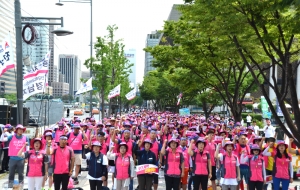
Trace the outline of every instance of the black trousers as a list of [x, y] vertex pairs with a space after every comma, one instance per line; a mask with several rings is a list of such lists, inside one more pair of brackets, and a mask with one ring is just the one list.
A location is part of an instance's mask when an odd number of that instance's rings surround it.
[[249, 190], [263, 190], [263, 185], [264, 185], [262, 181], [249, 181]]
[[66, 187], [68, 187], [69, 179], [70, 177], [68, 173], [66, 174], [55, 174], [53, 175], [54, 185], [54, 190], [65, 190], [69, 189]]
[[90, 188], [90, 190], [101, 190], [102, 188], [102, 181], [98, 180], [89, 180]]
[[2, 150], [3, 152], [3, 156], [2, 165], [1, 169], [4, 170], [8, 171], [8, 166], [10, 157], [8, 155], [8, 149], [4, 149]]
[[208, 175], [196, 175], [192, 176], [193, 179], [194, 189], [198, 190], [201, 183], [201, 189], [203, 190], [207, 190], [208, 182]]
[[137, 178], [138, 178], [139, 190], [151, 190], [152, 187], [153, 175], [147, 174], [141, 174], [143, 175], [138, 175]]
[[165, 175], [166, 189], [167, 190], [173, 190], [171, 189], [175, 190], [179, 190], [179, 187], [181, 180], [180, 176], [179, 178], [175, 177], [172, 177]]

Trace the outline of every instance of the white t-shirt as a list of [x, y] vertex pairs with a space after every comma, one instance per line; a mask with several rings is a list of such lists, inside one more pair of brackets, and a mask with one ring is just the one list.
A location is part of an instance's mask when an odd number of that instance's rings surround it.
[[246, 119], [247, 123], [251, 123], [252, 119], [252, 117], [251, 116], [247, 116]]
[[259, 126], [255, 125], [254, 127], [254, 131], [255, 135], [259, 135]]
[[[107, 155], [103, 155], [102, 165], [106, 165], [107, 167], [108, 163], [108, 160], [106, 156]], [[102, 176], [99, 178], [95, 178], [93, 177], [88, 174], [87, 175], [87, 179], [92, 180], [100, 180], [101, 181], [102, 180]], [[89, 160], [90, 160], [91, 154], [91, 152], [88, 153], [84, 155], [86, 155], [86, 159]]]
[[[228, 178], [230, 179], [221, 178], [220, 183], [220, 184], [229, 185], [238, 185], [238, 182], [236, 178]], [[222, 153], [218, 153], [220, 154], [218, 155], [220, 160], [223, 160], [223, 155]], [[240, 166], [239, 160], [237, 158], [236, 166]]]
[[267, 124], [263, 129], [264, 133], [265, 133], [265, 137], [268, 138], [276, 136], [275, 135], [275, 128], [271, 125], [268, 126]]

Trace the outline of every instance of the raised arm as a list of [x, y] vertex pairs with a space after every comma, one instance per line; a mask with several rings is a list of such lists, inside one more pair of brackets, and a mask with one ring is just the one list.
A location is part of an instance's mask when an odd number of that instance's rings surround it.
[[[297, 156], [297, 150], [292, 149], [291, 146], [291, 145], [294, 140], [293, 138], [289, 138], [289, 141], [288, 152], [292, 154], [296, 154]], [[298, 154], [299, 156], [299, 153]]]
[[161, 155], [165, 155], [166, 151], [167, 138], [166, 140], [165, 138], [161, 151]]
[[194, 139], [192, 139], [190, 143], [190, 145], [188, 149], [188, 153], [191, 157], [192, 155], [193, 157], [194, 153], [192, 149], [192, 144], [194, 144]]

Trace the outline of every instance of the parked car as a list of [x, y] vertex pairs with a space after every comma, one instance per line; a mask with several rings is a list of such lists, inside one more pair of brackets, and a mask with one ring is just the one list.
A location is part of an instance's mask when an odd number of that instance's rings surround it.
[[74, 113], [74, 115], [83, 115], [83, 110], [75, 110]]
[[93, 108], [92, 110], [92, 114], [99, 114], [99, 110], [97, 108]]

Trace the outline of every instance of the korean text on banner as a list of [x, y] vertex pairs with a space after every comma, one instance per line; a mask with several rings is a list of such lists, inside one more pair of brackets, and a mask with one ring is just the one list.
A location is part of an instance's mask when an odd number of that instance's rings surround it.
[[128, 101], [129, 100], [133, 100], [136, 96], [136, 90], [134, 89], [125, 95]]
[[25, 100], [31, 96], [35, 94], [42, 93], [45, 91], [45, 87], [47, 82], [47, 75], [43, 73], [41, 73], [36, 76], [24, 79], [23, 82], [23, 99]]
[[146, 174], [158, 174], [158, 167], [156, 165], [150, 164], [142, 164], [144, 165], [140, 165], [136, 166], [136, 173], [137, 175]]
[[93, 90], [92, 83], [92, 76], [87, 82], [83, 83], [82, 82], [80, 89], [76, 92], [76, 96], [77, 95]]
[[4, 39], [0, 45], [0, 76], [5, 73], [8, 69], [11, 69], [15, 67], [14, 57], [13, 48], [11, 41], [10, 35], [9, 33], [5, 39]]
[[24, 76], [24, 79], [30, 78], [36, 76], [40, 74], [46, 74], [48, 73], [49, 63], [50, 55], [51, 51], [48, 51], [47, 53], [42, 60], [43, 61], [41, 61], [37, 64], [28, 70], [26, 72]]
[[110, 99], [120, 95], [121, 84], [120, 84], [117, 86], [113, 89], [112, 89], [108, 95], [109, 100]]

